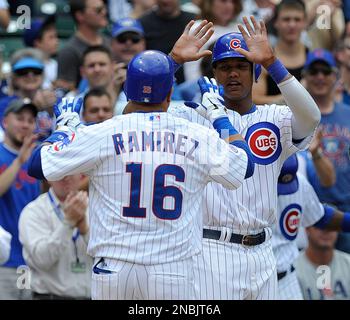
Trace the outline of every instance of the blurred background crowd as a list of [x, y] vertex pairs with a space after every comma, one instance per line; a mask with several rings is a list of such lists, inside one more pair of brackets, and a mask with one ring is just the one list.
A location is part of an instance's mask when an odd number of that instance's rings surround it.
[[[87, 178], [80, 176], [71, 176], [55, 183], [39, 182], [27, 175], [26, 162], [37, 141], [43, 141], [55, 128], [53, 105], [62, 96], [81, 96], [85, 100], [81, 117], [86, 124], [97, 123], [122, 114], [127, 101], [123, 89], [128, 62], [138, 53], [146, 49], [154, 49], [169, 53], [187, 23], [194, 18], [198, 24], [205, 19], [214, 23], [215, 32], [206, 47], [211, 48], [216, 39], [226, 33], [236, 31], [242, 17], [252, 15], [265, 21], [276, 55], [293, 75], [306, 87], [317, 103], [322, 114], [321, 124], [310, 149], [299, 156], [300, 170], [310, 181], [321, 201], [335, 206], [344, 211], [350, 210], [350, 0], [108, 0], [0, 0], [0, 252], [0, 299], [90, 299], [90, 286], [91, 258], [85, 254], [88, 239]], [[304, 260], [294, 265], [304, 265], [298, 274], [305, 299], [350, 299], [350, 239], [348, 235], [310, 229], [300, 233], [298, 242]], [[202, 75], [212, 77], [211, 57], [185, 64], [176, 74], [172, 103], [176, 104], [185, 101], [200, 101], [200, 92], [195, 82]], [[283, 98], [271, 77], [264, 71], [258, 82], [254, 84], [253, 96], [256, 104], [284, 104]], [[317, 265], [329, 265], [335, 274], [331, 290], [317, 290], [314, 279]], [[306, 59], [311, 53], [314, 61], [305, 68]], [[30, 267], [19, 274], [18, 267], [26, 265]], [[305, 268], [306, 260], [315, 268]], [[29, 280], [25, 271], [30, 270]], [[31, 288], [26, 287], [28, 280]]]

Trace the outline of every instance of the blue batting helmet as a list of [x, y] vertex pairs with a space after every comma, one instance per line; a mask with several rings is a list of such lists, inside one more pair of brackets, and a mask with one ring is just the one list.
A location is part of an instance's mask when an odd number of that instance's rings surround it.
[[297, 156], [294, 154], [288, 158], [284, 163], [281, 169], [281, 171], [278, 180], [278, 194], [281, 195], [285, 195], [295, 193], [298, 189], [299, 185], [297, 176], [298, 166], [298, 161]]
[[[246, 58], [241, 54], [234, 49], [238, 48], [242, 48], [249, 51], [246, 43], [241, 33], [234, 32], [232, 33], [226, 34], [220, 37], [216, 42], [213, 49], [212, 64], [218, 61], [228, 58]], [[256, 82], [261, 74], [261, 64], [254, 64], [253, 74]]]
[[135, 56], [128, 65], [126, 83], [125, 81], [124, 89], [128, 100], [144, 103], [161, 103], [165, 99], [172, 87], [174, 76], [174, 67], [172, 62], [168, 56], [160, 51], [152, 50], [147, 50]]

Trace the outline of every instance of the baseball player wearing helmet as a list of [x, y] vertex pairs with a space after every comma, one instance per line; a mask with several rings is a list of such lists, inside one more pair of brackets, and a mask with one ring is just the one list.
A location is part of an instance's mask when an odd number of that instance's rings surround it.
[[[168, 56], [158, 51], [149, 50], [136, 55], [128, 65], [125, 88], [128, 99], [125, 114], [99, 124], [78, 129], [79, 102], [66, 101], [56, 106], [55, 112], [60, 124], [73, 131], [64, 145], [61, 140], [54, 142], [59, 134], [65, 136], [66, 130], [61, 128], [49, 141], [54, 143], [37, 150], [31, 159], [30, 174], [56, 181], [66, 175], [82, 172], [90, 176], [90, 212], [91, 230], [88, 252], [95, 260], [92, 277], [92, 299], [194, 299], [193, 256], [199, 254], [201, 247], [202, 225], [201, 197], [206, 183], [213, 181], [230, 189], [238, 188], [244, 179], [253, 173], [254, 167], [248, 146], [229, 121], [217, 91], [208, 92], [203, 114], [212, 124], [216, 131], [174, 116], [165, 112], [169, 106], [174, 76], [174, 63]], [[196, 57], [201, 45], [197, 43], [210, 32], [211, 24], [206, 23], [189, 35], [187, 28], [181, 41], [184, 54]]]
[[[204, 198], [203, 254], [197, 257], [196, 269], [197, 297], [203, 299], [275, 299], [277, 294], [276, 262], [273, 255], [270, 237], [272, 233], [271, 227], [275, 224], [277, 217], [277, 181], [283, 162], [292, 154], [307, 147], [320, 120], [320, 113], [316, 104], [304, 87], [292, 76], [275, 56], [268, 40], [264, 22], [257, 23], [253, 16], [250, 21], [243, 17], [245, 28], [239, 24], [240, 33], [229, 33], [219, 38], [214, 45], [213, 54], [213, 68], [215, 79], [223, 88], [223, 96], [230, 121], [245, 138], [256, 162], [254, 175], [243, 182], [242, 186], [235, 190], [227, 190], [215, 183], [210, 183], [206, 188]], [[255, 106], [252, 100], [252, 83], [259, 78], [261, 66], [265, 68], [277, 83], [288, 105], [269, 105]], [[198, 106], [191, 102], [192, 113], [184, 109], [171, 111], [181, 116], [189, 118], [207, 126], [211, 124], [197, 114]], [[204, 85], [200, 84], [202, 92], [206, 90]]]
[[299, 226], [307, 227], [313, 226], [330, 231], [350, 231], [350, 213], [344, 213], [329, 206], [321, 204], [314, 190], [305, 177], [298, 172], [298, 160], [296, 155], [292, 155], [285, 162], [282, 167], [278, 180], [278, 212], [277, 223], [274, 227], [272, 241], [273, 251], [277, 261], [278, 283], [278, 298], [282, 300], [303, 299], [302, 293], [294, 269], [293, 263], [299, 254], [298, 248], [295, 240], [298, 233]]

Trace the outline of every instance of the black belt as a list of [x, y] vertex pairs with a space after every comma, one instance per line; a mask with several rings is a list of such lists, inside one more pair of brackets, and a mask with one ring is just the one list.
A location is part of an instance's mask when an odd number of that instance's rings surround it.
[[34, 300], [90, 300], [89, 298], [83, 297], [74, 297], [60, 296], [53, 294], [43, 294], [35, 292], [32, 292], [33, 301]]
[[[288, 271], [283, 271], [285, 272], [279, 272], [277, 275], [278, 280], [280, 280], [284, 278], [288, 273]], [[290, 273], [292, 273], [295, 269], [293, 265], [290, 267]]]
[[[255, 235], [243, 235], [232, 233], [229, 242], [234, 243], [241, 244], [245, 246], [253, 246], [261, 244], [266, 240], [266, 236], [265, 231], [262, 232]], [[218, 230], [204, 229], [203, 230], [203, 237], [216, 240], [220, 240], [222, 232]]]

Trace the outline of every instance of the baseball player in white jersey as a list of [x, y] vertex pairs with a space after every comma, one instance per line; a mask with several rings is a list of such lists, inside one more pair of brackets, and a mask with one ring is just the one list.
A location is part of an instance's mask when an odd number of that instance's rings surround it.
[[307, 180], [302, 174], [298, 173], [298, 160], [296, 155], [293, 155], [284, 162], [278, 181], [278, 219], [273, 231], [272, 241], [273, 251], [277, 261], [278, 281], [278, 298], [282, 300], [290, 300], [303, 299], [302, 293], [293, 264], [299, 253], [296, 241], [298, 230], [300, 226], [306, 227], [313, 226], [323, 229], [338, 231], [350, 231], [349, 226], [350, 214], [341, 212], [331, 207], [327, 206], [321, 204], [314, 190]]
[[[58, 131], [46, 141], [54, 143], [42, 146], [32, 155], [29, 173], [34, 176], [54, 180], [79, 172], [87, 174], [90, 178], [89, 199], [91, 230], [88, 252], [95, 260], [92, 277], [92, 299], [194, 299], [193, 256], [199, 254], [201, 248], [202, 226], [201, 196], [207, 182], [214, 181], [230, 189], [238, 188], [244, 179], [253, 173], [254, 165], [248, 146], [228, 120], [224, 106], [219, 102], [220, 95], [213, 90], [204, 96], [205, 117], [213, 124], [213, 130], [174, 116], [165, 112], [169, 106], [172, 89], [174, 70], [173, 61], [164, 53], [149, 50], [135, 56], [128, 66], [125, 89], [129, 102], [126, 107], [125, 115], [116, 117], [101, 124], [80, 128], [78, 116], [81, 104], [70, 101], [56, 105], [54, 109], [58, 120]], [[204, 35], [200, 28], [194, 33]]]
[[[271, 228], [277, 220], [277, 180], [284, 160], [297, 151], [308, 146], [320, 118], [320, 113], [316, 104], [304, 87], [291, 75], [274, 55], [267, 38], [266, 28], [263, 22], [258, 23], [251, 16], [251, 24], [245, 16], [243, 20], [248, 33], [240, 24], [240, 33], [230, 33], [219, 38], [214, 45], [212, 64], [215, 78], [223, 88], [223, 95], [228, 112], [229, 119], [246, 140], [256, 162], [254, 175], [244, 181], [241, 187], [235, 190], [227, 190], [215, 183], [210, 183], [206, 188], [204, 199], [203, 255], [198, 256], [196, 269], [197, 297], [201, 299], [275, 299], [277, 294], [276, 262], [274, 258], [270, 239], [272, 232]], [[271, 105], [255, 106], [252, 100], [252, 89], [253, 79], [257, 80], [261, 70], [260, 64], [265, 67], [278, 85], [288, 106]], [[177, 109], [170, 112], [208, 126], [209, 122], [192, 112]], [[191, 103], [186, 104], [198, 112], [198, 105]], [[206, 86], [201, 81], [200, 86], [203, 93]]]

